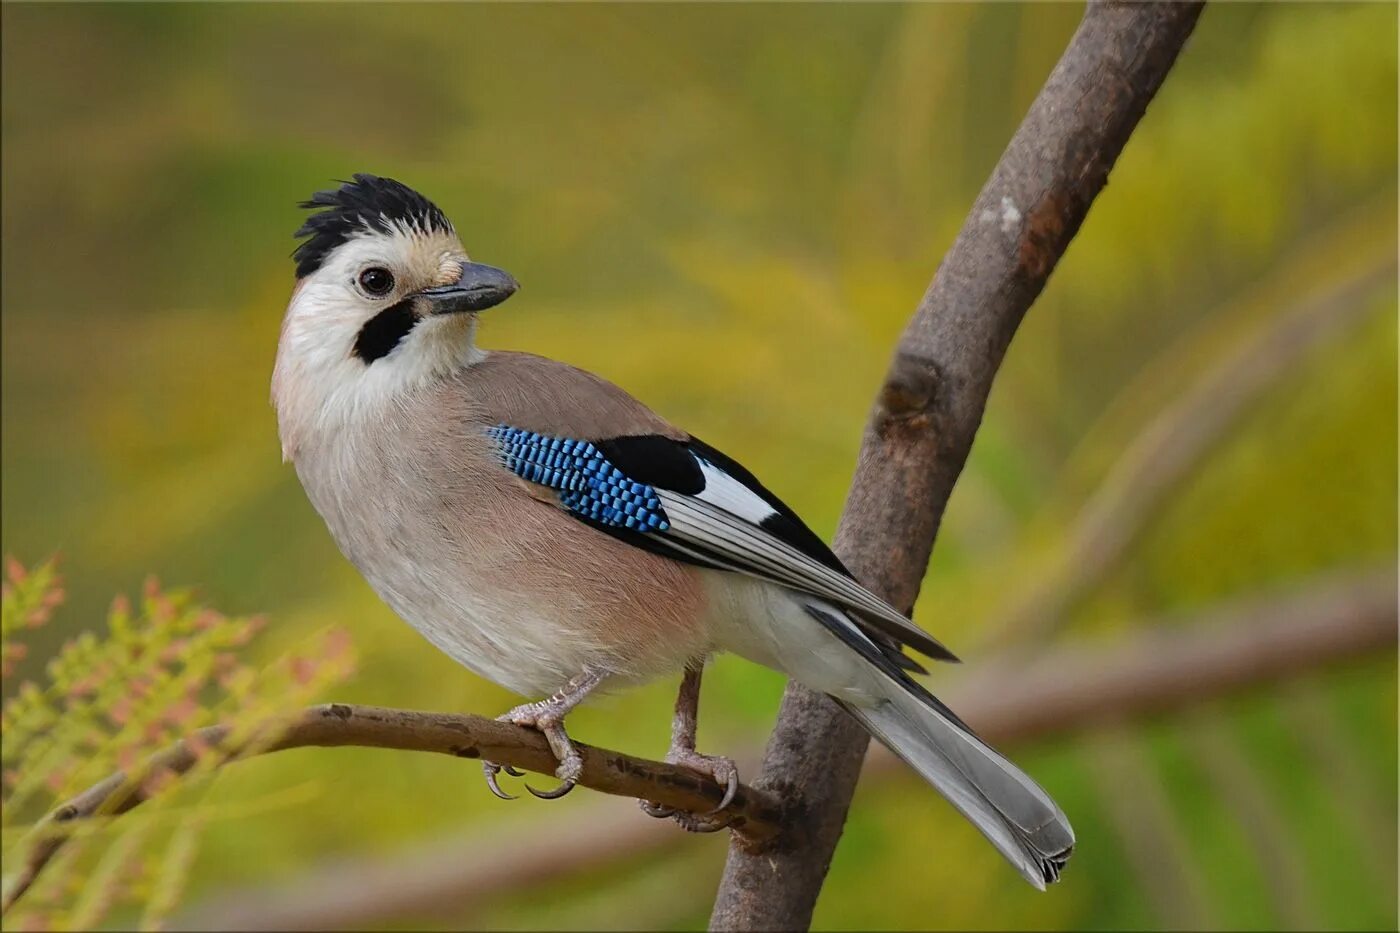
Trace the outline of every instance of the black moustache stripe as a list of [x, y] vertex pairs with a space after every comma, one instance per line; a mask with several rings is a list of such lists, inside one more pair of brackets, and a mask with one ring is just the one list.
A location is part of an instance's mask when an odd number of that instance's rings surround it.
[[407, 298], [381, 311], [363, 325], [356, 338], [353, 351], [366, 365], [386, 356], [410, 333], [418, 320], [413, 308], [413, 298]]

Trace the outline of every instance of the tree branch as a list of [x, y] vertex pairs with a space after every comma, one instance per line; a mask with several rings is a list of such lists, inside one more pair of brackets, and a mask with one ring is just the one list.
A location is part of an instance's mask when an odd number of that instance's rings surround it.
[[[1030, 668], [1020, 661], [985, 664], [954, 687], [951, 696], [984, 736], [997, 742], [1020, 741], [1156, 713], [1367, 654], [1396, 643], [1395, 571], [1390, 567], [1324, 577], [1303, 590], [1221, 607], [1187, 625], [1162, 625], [1105, 649], [1064, 648], [1044, 655]], [[40, 837], [4, 898], [5, 910], [23, 894], [68, 837], [53, 825], [128, 811], [146, 800], [148, 779], [162, 773], [184, 774], [197, 764], [201, 747], [226, 752], [228, 761], [291, 748], [353, 746], [429, 752], [495, 761], [550, 774], [557, 762], [537, 731], [481, 717], [330, 703], [306, 709], [279, 731], [276, 740], [239, 749], [226, 749], [227, 726], [208, 727], [150, 757], [137, 780], [120, 771], [57, 808], [43, 821], [53, 834]], [[584, 757], [583, 786], [624, 797], [650, 799], [698, 814], [714, 808], [723, 793], [711, 780], [689, 770], [574, 742]], [[787, 805], [758, 790], [742, 786], [732, 805], [736, 829], [758, 843], [779, 831]], [[551, 857], [559, 862], [558, 840], [575, 835], [585, 839], [593, 860], [599, 855], [597, 836], [612, 835], [614, 853], [636, 852], [636, 840], [680, 838], [660, 822], [637, 819], [632, 833], [616, 827], [573, 835], [551, 828]], [[295, 913], [270, 924], [254, 915], [215, 926], [246, 928], [289, 928], [309, 925]], [[337, 896], [336, 922], [317, 921], [313, 927], [367, 919], [345, 909], [364, 900]], [[897, 760], [882, 750], [871, 762], [878, 770], [892, 769]], [[264, 898], [240, 898], [239, 902], [265, 904]], [[499, 883], [499, 864], [487, 874]], [[193, 920], [183, 926], [208, 926]]]
[[[1149, 620], [1129, 625], [1129, 635], [1102, 646], [1068, 645], [1049, 649], [1032, 659], [1005, 659], [970, 667], [945, 695], [983, 737], [999, 745], [1048, 740], [1086, 731], [1123, 727], [1143, 717], [1173, 715], [1211, 701], [1393, 651], [1396, 643], [1396, 570], [1389, 566], [1340, 572], [1312, 579], [1301, 586], [1212, 607], [1187, 619]], [[424, 842], [390, 855], [339, 860], [274, 884], [228, 891], [174, 919], [175, 930], [311, 930], [364, 928], [406, 917], [439, 917], [446, 923], [461, 923], [463, 906], [628, 859], [639, 859], [689, 839], [675, 827], [599, 802], [551, 817], [546, 827], [512, 827], [510, 848], [490, 847], [480, 829]], [[877, 747], [864, 766], [870, 778], [908, 772], [896, 757]]]
[[[36, 837], [22, 868], [4, 892], [0, 912], [7, 910], [29, 887], [68, 838], [62, 825], [98, 815], [114, 815], [126, 812], [148, 799], [147, 787], [162, 774], [183, 775], [200, 761], [199, 749], [217, 749], [227, 755], [224, 763], [249, 755], [310, 746], [358, 746], [438, 753], [473, 759], [481, 758], [550, 775], [558, 764], [543, 735], [535, 730], [479, 716], [412, 711], [342, 704], [309, 707], [279, 731], [271, 742], [253, 743], [242, 749], [221, 749], [230, 734], [227, 726], [209, 726], [150, 757], [136, 779], [119, 771], [54, 810], [36, 829]], [[724, 792], [712, 779], [685, 768], [574, 742], [585, 761], [579, 783], [605, 793], [653, 801], [699, 815], [712, 811], [720, 802]], [[741, 785], [726, 814], [733, 814], [729, 827], [757, 841], [774, 834], [783, 817], [779, 801], [771, 795]]]
[[[1168, 72], [1200, 13], [1201, 3], [1094, 3], [987, 182], [901, 339], [867, 428], [834, 549], [860, 580], [894, 605], [908, 610], [915, 601], [947, 499], [969, 453], [995, 375], [1016, 328], [1080, 226], [1123, 146]], [[763, 847], [734, 839], [710, 924], [713, 929], [806, 929], [849, 807], [869, 737], [829, 699], [789, 684], [756, 786], [776, 793], [791, 804], [793, 817]]]

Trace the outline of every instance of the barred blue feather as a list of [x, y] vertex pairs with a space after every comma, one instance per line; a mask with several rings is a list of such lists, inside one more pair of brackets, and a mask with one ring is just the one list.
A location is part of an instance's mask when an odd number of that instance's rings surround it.
[[505, 466], [523, 479], [558, 490], [561, 504], [575, 514], [606, 525], [643, 533], [669, 530], [670, 524], [653, 486], [630, 479], [590, 442], [550, 436], [501, 424], [486, 431], [497, 443]]

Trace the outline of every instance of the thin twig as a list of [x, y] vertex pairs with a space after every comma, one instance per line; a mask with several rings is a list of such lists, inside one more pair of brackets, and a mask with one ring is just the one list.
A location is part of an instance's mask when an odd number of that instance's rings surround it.
[[[259, 743], [246, 751], [256, 754], [309, 746], [356, 746], [439, 753], [473, 759], [481, 758], [549, 775], [558, 763], [539, 731], [473, 715], [458, 715], [332, 703], [306, 709], [280, 731], [276, 740]], [[216, 749], [236, 761], [241, 750], [220, 748], [230, 734], [226, 726], [211, 726], [153, 755], [143, 766], [143, 780], [131, 780], [125, 772], [117, 772], [55, 809], [38, 827], [23, 866], [5, 890], [0, 911], [7, 910], [30, 886], [67, 839], [66, 824], [99, 814], [118, 815], [142, 803], [163, 772], [181, 776], [202, 759], [197, 748]], [[724, 790], [707, 777], [686, 768], [631, 756], [575, 742], [585, 761], [579, 784], [605, 793], [657, 802], [686, 812], [704, 814], [716, 808]], [[731, 828], [758, 841], [774, 833], [782, 818], [779, 801], [771, 795], [741, 785], [726, 813]]]

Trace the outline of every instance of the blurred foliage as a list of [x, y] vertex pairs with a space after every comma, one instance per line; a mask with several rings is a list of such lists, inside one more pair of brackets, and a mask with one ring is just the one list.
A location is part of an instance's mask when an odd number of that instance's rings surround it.
[[[233, 758], [254, 753], [276, 738], [280, 721], [350, 672], [352, 660], [345, 631], [329, 631], [261, 671], [239, 660], [239, 652], [264, 624], [260, 617], [227, 617], [196, 604], [188, 591], [164, 592], [149, 579], [138, 608], [119, 596], [107, 616], [107, 632], [82, 631], [47, 662], [45, 683], [21, 682], [0, 713], [3, 792], [0, 808], [6, 892], [24, 876], [32, 854], [57, 836], [66, 842], [6, 917], [6, 929], [90, 930], [115, 911], [129, 915], [123, 925], [157, 929], [176, 906], [204, 828], [218, 821], [240, 821], [260, 811], [283, 809], [314, 792], [308, 785], [286, 787], [277, 795], [231, 807], [205, 804], [210, 774]], [[14, 633], [46, 623], [64, 595], [52, 561], [30, 571], [10, 560], [0, 608], [0, 647], [7, 658], [18, 654]], [[58, 824], [37, 823], [47, 812], [120, 770], [124, 787], [140, 787], [146, 802], [128, 816], [113, 818], [111, 807], [100, 807], [91, 819]], [[149, 755], [186, 736], [197, 761], [182, 777], [148, 766]], [[192, 736], [200, 727], [227, 724], [229, 735], [216, 749]]]
[[[599, 371], [752, 468], [825, 536], [835, 528], [867, 410], [893, 343], [996, 158], [1073, 31], [1082, 8], [1068, 5], [408, 5], [2, 6], [3, 218], [2, 538], [17, 553], [61, 550], [81, 573], [69, 588], [75, 618], [89, 617], [148, 568], [201, 585], [215, 603], [277, 620], [249, 650], [268, 659], [331, 620], [347, 626], [367, 663], [337, 699], [429, 708], [496, 711], [515, 699], [461, 670], [396, 621], [339, 555], [278, 454], [266, 385], [290, 276], [294, 202], [355, 170], [395, 175], [427, 192], [449, 212], [476, 258], [508, 268], [525, 288], [484, 320], [483, 343], [544, 353]], [[1396, 256], [1396, 10], [1392, 5], [1213, 4], [1010, 350], [969, 463], [947, 513], [916, 618], [956, 648], [990, 640], [1020, 593], [1064, 548], [1083, 504], [1157, 415], [1213, 365], [1307, 298]], [[1082, 842], [1064, 882], [1046, 897], [1029, 890], [914, 777], [863, 784], [815, 921], [823, 928], [1395, 927], [1396, 669], [1389, 658], [1207, 708], [1276, 816], [1301, 874], [1292, 894], [1270, 880], [1271, 850], [1231, 802], [1240, 782], [1192, 717], [1014, 752], [1073, 818]], [[1312, 573], [1396, 556], [1396, 289], [1377, 288], [1358, 324], [1313, 348], [1245, 409], [1218, 444], [1152, 511], [1125, 554], [1056, 624], [1064, 637], [1105, 638], [1167, 610], [1185, 614], [1263, 587], [1303, 585]], [[460, 761], [339, 749], [247, 761], [207, 790], [208, 804], [235, 809], [307, 785], [321, 790], [296, 812], [209, 823], [189, 873], [192, 896], [292, 876], [326, 858], [391, 851], [456, 827], [497, 841], [558, 809], [494, 801]], [[436, 925], [515, 927], [702, 926], [723, 857], [722, 839], [683, 838], [672, 855], [433, 914]], [[775, 674], [722, 658], [707, 678], [702, 748], [727, 751], [761, 742], [783, 686]], [[653, 755], [665, 748], [672, 683], [605, 700], [570, 720], [581, 739]], [[71, 630], [61, 621], [32, 632], [22, 674], [52, 655]], [[1164, 872], [1143, 872], [1130, 843], [1158, 843]], [[1160, 815], [1125, 827], [1123, 812]]]

